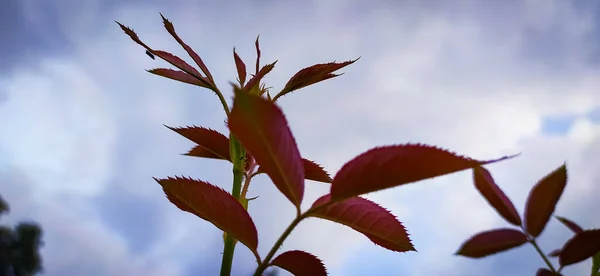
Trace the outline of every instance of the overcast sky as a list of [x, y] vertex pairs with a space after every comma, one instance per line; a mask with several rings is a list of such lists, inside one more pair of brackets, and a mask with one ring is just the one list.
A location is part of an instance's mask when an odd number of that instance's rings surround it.
[[[229, 101], [233, 98], [228, 83], [237, 77], [232, 56], [233, 46], [251, 69], [255, 59], [254, 40], [259, 33], [264, 63], [280, 60], [265, 81], [277, 92], [297, 70], [316, 63], [362, 58], [343, 70], [344, 75], [293, 93], [279, 100], [303, 156], [321, 163], [332, 175], [349, 159], [375, 146], [413, 142], [433, 144], [482, 160], [520, 152], [520, 157], [487, 167], [521, 214], [530, 188], [540, 178], [566, 162], [570, 180], [555, 212], [589, 228], [600, 227], [598, 197], [600, 146], [600, 2], [551, 0], [527, 1], [377, 1], [227, 1], [4, 0], [0, 14], [0, 119], [4, 132], [0, 137], [0, 191], [12, 208], [7, 224], [29, 219], [40, 223], [44, 231], [44, 275], [138, 275], [177, 276], [218, 275], [223, 238], [215, 226], [171, 205], [152, 178], [182, 175], [198, 178], [230, 190], [232, 178], [229, 162], [183, 156], [194, 144], [163, 126], [201, 125], [227, 134], [222, 107], [213, 92], [149, 74], [143, 70], [168, 65], [150, 58], [114, 24], [115, 20], [133, 28], [147, 44], [190, 60], [162, 26], [159, 11], [173, 22], [180, 36], [201, 55]], [[418, 252], [394, 253], [377, 246], [350, 228], [314, 218], [303, 222], [284, 244], [282, 250], [301, 249], [321, 257], [332, 275], [533, 275], [544, 263], [530, 245], [482, 259], [470, 259], [453, 255], [464, 240], [481, 231], [508, 226], [477, 192], [472, 183], [470, 170], [367, 195], [393, 212], [406, 227]], [[259, 232], [259, 253], [264, 256], [295, 215], [293, 207], [264, 174], [256, 178], [248, 196], [260, 195], [249, 207]], [[569, 230], [553, 219], [540, 237], [541, 248], [547, 252], [559, 247], [572, 235]], [[250, 275], [256, 265], [248, 248], [237, 246], [233, 274]], [[328, 191], [328, 184], [307, 181], [303, 208]], [[565, 275], [588, 275], [591, 264], [590, 260], [564, 270]]]

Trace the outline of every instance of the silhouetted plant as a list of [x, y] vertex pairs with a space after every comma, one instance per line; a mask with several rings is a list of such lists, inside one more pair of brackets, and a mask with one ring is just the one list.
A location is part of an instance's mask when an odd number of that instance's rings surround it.
[[[338, 76], [335, 72], [359, 59], [338, 63], [334, 62], [314, 65], [303, 69], [290, 78], [282, 90], [273, 97], [262, 80], [274, 67], [277, 61], [260, 67], [261, 55], [258, 38], [255, 43], [257, 55], [254, 74], [247, 80], [246, 65], [233, 49], [233, 54], [237, 72], [237, 84], [231, 83], [235, 95], [231, 110], [202, 59], [177, 35], [171, 22], [161, 15], [165, 28], [185, 50], [199, 67], [199, 71], [181, 59], [165, 51], [153, 49], [142, 42], [133, 30], [117, 22], [124, 32], [134, 41], [146, 49], [146, 54], [152, 58], [159, 57], [180, 70], [162, 68], [150, 69], [149, 73], [209, 89], [217, 95], [226, 114], [229, 137], [211, 129], [196, 126], [179, 128], [167, 127], [197, 144], [186, 155], [207, 158], [226, 160], [233, 163], [233, 184], [231, 193], [207, 182], [184, 177], [169, 177], [165, 179], [155, 179], [162, 187], [168, 199], [179, 208], [210, 222], [224, 232], [224, 248], [220, 275], [230, 275], [235, 244], [238, 240], [250, 249], [256, 258], [257, 266], [254, 275], [261, 275], [268, 267], [277, 266], [297, 275], [327, 275], [326, 268], [319, 258], [307, 252], [296, 250], [287, 251], [275, 256], [282, 243], [300, 221], [310, 217], [315, 217], [332, 221], [348, 226], [361, 233], [376, 244], [392, 251], [403, 252], [415, 250], [402, 223], [391, 213], [374, 202], [360, 196], [365, 194], [472, 168], [476, 173], [487, 172], [481, 166], [515, 157], [509, 156], [487, 161], [481, 161], [458, 155], [437, 147], [418, 144], [403, 144], [375, 147], [359, 155], [343, 165], [333, 178], [318, 164], [301, 156], [282, 110], [274, 103], [281, 97], [301, 88]], [[263, 259], [257, 251], [258, 241], [257, 230], [251, 217], [247, 210], [249, 201], [253, 199], [246, 196], [252, 177], [265, 172], [275, 185], [296, 208], [296, 216]], [[301, 210], [305, 179], [331, 184], [330, 192], [316, 200], [308, 210]], [[506, 247], [506, 245], [490, 243], [486, 235], [471, 242], [476, 248], [476, 253], [486, 246]], [[518, 217], [511, 209], [504, 206], [500, 214], [506, 214], [511, 221], [517, 223]], [[492, 238], [519, 235], [512, 231], [504, 231]]]
[[[41, 266], [42, 260], [39, 251], [41, 244], [42, 230], [36, 223], [20, 223], [13, 229], [7, 226], [0, 226], [0, 275], [11, 276], [26, 276], [33, 275], [43, 270]], [[0, 215], [9, 211], [9, 207], [2, 197], [0, 197]]]
[[558, 220], [576, 234], [566, 242], [561, 249], [554, 250], [547, 256], [558, 257], [560, 267], [556, 270], [536, 242], [536, 238], [541, 234], [553, 213], [567, 183], [567, 172], [566, 165], [564, 164], [540, 180], [531, 190], [525, 208], [524, 223], [510, 200], [496, 184], [492, 176], [485, 168], [476, 167], [473, 172], [475, 186], [492, 207], [508, 222], [521, 229], [505, 228], [495, 229], [479, 233], [472, 237], [463, 244], [456, 254], [474, 258], [480, 258], [517, 247], [527, 242], [531, 244], [546, 264], [548, 268], [540, 268], [537, 272], [537, 276], [552, 275], [560, 275], [560, 271], [566, 266], [580, 262], [593, 256], [592, 276], [599, 276], [600, 260], [600, 229], [590, 229], [584, 230], [571, 220], [557, 216]]

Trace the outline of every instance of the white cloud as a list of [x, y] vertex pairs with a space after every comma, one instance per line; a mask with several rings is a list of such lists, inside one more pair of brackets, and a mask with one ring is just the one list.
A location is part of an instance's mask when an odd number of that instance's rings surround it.
[[2, 123], [11, 135], [4, 135], [0, 138], [5, 152], [16, 166], [33, 175], [36, 183], [45, 183], [35, 190], [37, 196], [53, 192], [66, 190], [89, 195], [101, 191], [101, 183], [110, 173], [110, 161], [115, 133], [112, 103], [100, 86], [86, 73], [85, 69], [73, 63], [56, 60], [47, 60], [39, 64], [37, 69], [23, 68], [11, 78], [4, 81], [3, 89], [7, 94], [7, 100], [0, 109]]

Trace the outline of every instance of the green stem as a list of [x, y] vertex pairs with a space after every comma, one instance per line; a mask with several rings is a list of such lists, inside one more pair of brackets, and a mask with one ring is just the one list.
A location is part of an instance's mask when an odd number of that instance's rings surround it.
[[273, 246], [263, 261], [259, 265], [254, 275], [255, 276], [260, 276], [269, 265], [271, 260], [284, 241], [289, 235], [296, 226], [304, 219], [308, 217], [312, 214], [324, 208], [326, 208], [335, 203], [334, 201], [330, 201], [326, 203], [310, 209], [305, 212], [305, 213], [298, 215], [286, 229]]
[[593, 259], [592, 265], [591, 276], [600, 276], [600, 252], [594, 255], [592, 261]]
[[535, 248], [537, 252], [544, 261], [548, 267], [553, 273], [557, 273], [557, 272], [548, 259], [537, 244], [535, 240], [535, 238], [529, 237], [529, 241], [533, 246]]
[[259, 266], [256, 271], [254, 275], [255, 276], [261, 276], [264, 271], [268, 266], [271, 260], [283, 242], [296, 226], [305, 218], [306, 218], [306, 214], [304, 214], [300, 216], [297, 216], [294, 220], [286, 229], [273, 246], [265, 258]]
[[[241, 146], [238, 140], [230, 133], [230, 156], [233, 163], [233, 181], [232, 196], [238, 200], [239, 200], [243, 178], [244, 170], [244, 162], [245, 150]], [[235, 241], [232, 235], [226, 235], [224, 246], [222, 262], [220, 276], [230, 276], [233, 259], [234, 252], [235, 248]]]
[[232, 265], [235, 246], [235, 242], [234, 238], [230, 235], [227, 235], [226, 238], [224, 245], [224, 250], [223, 254], [221, 267], [220, 276], [229, 276], [231, 275], [231, 271]]
[[226, 112], [227, 117], [229, 117], [230, 111], [229, 106], [228, 106], [226, 101], [223, 95], [217, 87], [215, 85], [214, 90], [215, 94], [216, 93], [219, 98], [220, 101], [223, 107], [225, 112]]

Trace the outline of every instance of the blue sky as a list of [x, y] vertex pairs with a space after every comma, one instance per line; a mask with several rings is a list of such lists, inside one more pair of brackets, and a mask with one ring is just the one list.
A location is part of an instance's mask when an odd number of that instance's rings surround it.
[[[596, 190], [600, 177], [597, 167], [600, 156], [600, 9], [598, 1], [464, 1], [459, 4], [442, 1], [297, 1], [77, 1], [9, 0], [0, 11], [0, 37], [0, 122], [6, 131], [0, 137], [0, 190], [13, 209], [6, 221], [35, 220], [44, 227], [44, 275], [218, 275], [222, 246], [221, 234], [214, 226], [172, 206], [152, 178], [185, 174], [230, 189], [231, 169], [228, 162], [180, 156], [194, 145], [163, 126], [201, 125], [227, 133], [220, 103], [212, 92], [149, 74], [143, 70], [167, 65], [147, 58], [143, 50], [120, 31], [114, 19], [131, 27], [151, 46], [188, 58], [162, 26], [159, 11], [173, 22], [180, 36], [201, 55], [229, 101], [228, 82], [236, 76], [231, 50], [234, 46], [248, 65], [254, 63], [254, 39], [260, 33], [263, 63], [280, 60], [265, 81], [277, 91], [297, 70], [316, 63], [362, 58], [343, 70], [345, 75], [293, 93], [279, 100], [303, 156], [321, 163], [332, 175], [350, 158], [374, 146], [412, 142], [434, 144], [483, 160], [521, 151], [520, 157], [487, 167], [521, 213], [529, 190], [536, 181], [566, 161], [570, 179], [556, 213], [574, 220], [585, 228], [600, 227], [593, 210], [600, 209]], [[407, 228], [418, 252], [396, 253], [380, 248], [352, 229], [317, 219], [302, 222], [281, 249], [300, 249], [319, 255], [333, 275], [532, 275], [544, 264], [529, 245], [477, 261], [452, 255], [464, 240], [478, 232], [507, 225], [472, 186], [470, 171], [367, 195], [393, 212]], [[293, 208], [264, 175], [257, 177], [249, 193], [261, 196], [249, 206], [259, 231], [259, 252], [264, 255], [293, 217]], [[540, 238], [541, 247], [547, 252], [559, 246], [571, 236], [569, 230], [552, 220]], [[249, 275], [255, 266], [251, 252], [241, 246], [236, 249], [234, 275]], [[304, 208], [328, 190], [326, 184], [307, 182]], [[591, 264], [587, 262], [564, 269], [565, 275], [586, 275]]]

